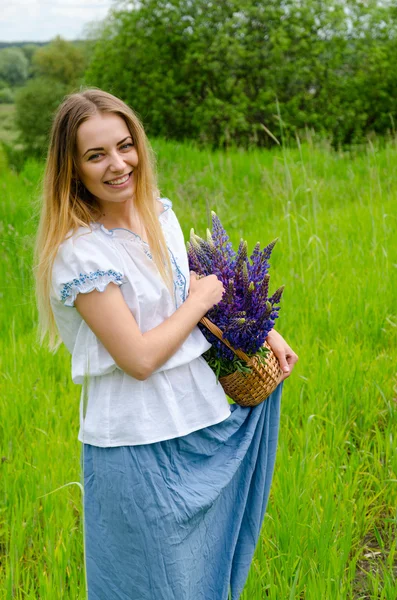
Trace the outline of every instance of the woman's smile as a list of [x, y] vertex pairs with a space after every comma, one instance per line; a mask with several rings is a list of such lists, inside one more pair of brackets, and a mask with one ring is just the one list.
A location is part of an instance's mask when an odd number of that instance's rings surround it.
[[130, 172], [124, 175], [117, 178], [106, 181], [105, 182], [106, 185], [115, 189], [119, 189], [127, 187], [130, 184], [132, 176], [133, 171], [130, 171]]

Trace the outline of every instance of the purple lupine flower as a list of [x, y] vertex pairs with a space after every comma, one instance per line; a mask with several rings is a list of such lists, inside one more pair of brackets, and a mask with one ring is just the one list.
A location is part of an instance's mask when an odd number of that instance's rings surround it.
[[190, 242], [187, 242], [187, 250], [189, 266], [190, 270], [194, 270], [197, 274], [201, 274], [201, 264], [196, 254], [195, 250], [193, 246]]
[[[235, 348], [240, 348], [249, 355], [255, 354], [263, 344], [279, 315], [280, 306], [274, 306], [280, 302], [284, 287], [280, 287], [272, 296], [268, 297], [269, 283], [269, 259], [277, 238], [260, 251], [260, 241], [256, 244], [252, 255], [248, 259], [247, 242], [241, 238], [237, 254], [233, 249], [225, 230], [215, 212], [211, 210], [212, 222], [212, 232], [207, 228], [205, 240], [196, 235], [192, 228], [187, 248], [190, 269], [200, 274], [208, 275], [214, 273], [224, 285], [225, 292], [220, 302], [209, 310], [206, 316], [220, 328], [225, 339]], [[232, 361], [235, 355], [227, 346], [199, 322], [200, 330], [216, 350], [218, 357]]]
[[197, 240], [197, 236], [191, 234], [191, 243], [193, 247], [201, 267], [200, 274], [208, 275], [212, 274], [212, 270], [211, 259], [207, 255], [201, 243]]
[[235, 253], [229, 240], [229, 238], [221, 224], [219, 219], [215, 212], [211, 210], [212, 222], [212, 238], [216, 246], [222, 251], [230, 265], [234, 258], [236, 253]]
[[281, 286], [269, 299], [269, 301], [273, 304], [277, 304], [280, 302], [281, 298], [284, 288], [284, 286]]
[[[255, 290], [255, 285], [253, 281], [252, 280], [249, 284], [248, 282], [247, 290], [245, 295], [244, 304], [244, 309], [247, 313], [251, 314], [253, 307], [253, 298]], [[249, 281], [249, 277], [248, 275], [248, 279]]]

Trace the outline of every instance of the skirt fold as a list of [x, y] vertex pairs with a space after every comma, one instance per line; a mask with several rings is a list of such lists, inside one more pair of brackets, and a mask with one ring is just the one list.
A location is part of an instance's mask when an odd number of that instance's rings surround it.
[[256, 407], [248, 408], [231, 404], [231, 415], [224, 421], [181, 437], [150, 444], [104, 448], [82, 443], [82, 457], [84, 492], [84, 541], [88, 590], [88, 600], [228, 600], [229, 587], [232, 600], [238, 600], [243, 590], [260, 535], [269, 495], [276, 455], [282, 387], [282, 382], [269, 398]]

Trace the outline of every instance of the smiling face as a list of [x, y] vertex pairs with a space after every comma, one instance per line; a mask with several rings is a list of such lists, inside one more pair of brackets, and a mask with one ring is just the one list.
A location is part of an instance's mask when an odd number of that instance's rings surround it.
[[76, 159], [79, 178], [90, 193], [97, 198], [101, 206], [105, 207], [107, 203], [121, 203], [132, 199], [136, 189], [136, 175], [135, 170], [138, 165], [138, 156], [133, 139], [125, 121], [117, 115], [112, 113], [98, 113], [81, 124], [77, 131], [77, 155]]

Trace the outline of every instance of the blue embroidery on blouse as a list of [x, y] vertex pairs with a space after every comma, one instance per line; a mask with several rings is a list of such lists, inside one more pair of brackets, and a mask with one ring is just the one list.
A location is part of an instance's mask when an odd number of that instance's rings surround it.
[[[178, 264], [172, 251], [167, 245], [168, 250], [170, 254], [171, 262], [175, 268], [176, 274], [176, 281], [174, 278], [174, 299], [176, 308], [178, 308], [177, 291], [179, 291], [182, 304], [186, 299], [186, 278], [183, 274]], [[135, 236], [141, 242], [141, 246], [146, 256], [151, 260], [154, 260], [149, 249], [149, 244], [143, 240], [137, 233], [125, 228], [115, 228], [108, 230], [101, 224], [101, 229], [110, 236], [114, 235], [113, 231], [120, 230], [127, 231]], [[172, 207], [172, 202], [167, 197], [159, 201], [161, 201], [165, 209], [160, 215], [160, 217]]]
[[[160, 215], [160, 216], [166, 212], [169, 208], [172, 208], [172, 204], [171, 200], [167, 199], [165, 199], [161, 200], [160, 200], [165, 208], [165, 209]], [[167, 203], [165, 203], [162, 201], [165, 200], [167, 200]]]
[[[170, 254], [171, 263], [175, 267], [176, 273], [176, 279], [177, 280], [173, 279], [174, 283], [174, 295], [175, 305], [178, 309], [177, 294], [178, 288], [180, 293], [180, 299], [182, 300], [182, 304], [186, 299], [186, 278], [183, 274], [181, 270], [171, 249], [167, 246], [168, 250]], [[143, 246], [142, 247], [145, 253], [149, 258], [149, 259], [153, 260], [152, 255], [148, 249]]]
[[178, 265], [174, 255], [170, 249], [168, 248], [171, 255], [171, 261], [175, 267], [177, 275], [176, 281], [174, 278], [174, 289], [175, 305], [178, 309], [177, 298], [176, 294], [178, 287], [180, 292], [182, 303], [186, 300], [186, 278], [183, 274]]
[[64, 284], [61, 290], [61, 299], [63, 303], [71, 294], [73, 288], [77, 288], [80, 292], [81, 287], [89, 281], [94, 282], [103, 277], [108, 276], [110, 280], [121, 284], [124, 277], [122, 273], [110, 269], [106, 271], [98, 270], [94, 272], [90, 272], [88, 275], [80, 273], [79, 278], [76, 278], [69, 282]]

